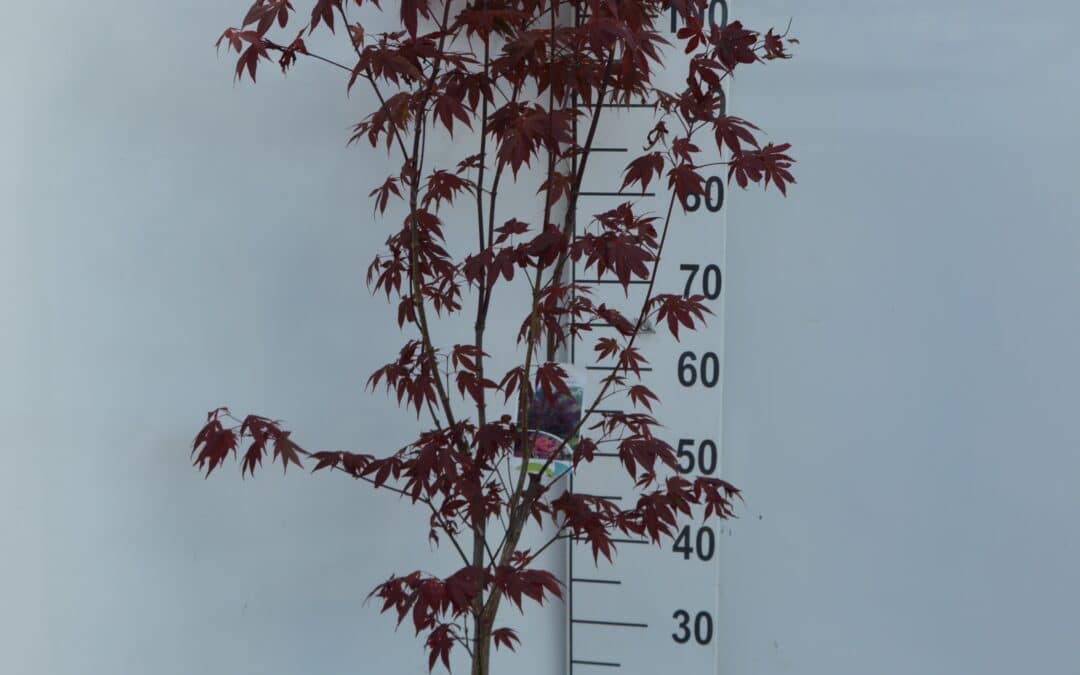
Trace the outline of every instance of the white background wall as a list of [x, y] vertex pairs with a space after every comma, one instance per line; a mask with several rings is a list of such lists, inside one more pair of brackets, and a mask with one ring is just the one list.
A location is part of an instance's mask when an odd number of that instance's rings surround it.
[[[345, 481], [270, 470], [245, 482], [233, 471], [204, 482], [188, 467], [187, 446], [206, 409], [220, 404], [282, 417], [312, 446], [379, 450], [400, 441], [408, 418], [362, 384], [398, 340], [362, 283], [363, 267], [387, 230], [369, 218], [370, 156], [342, 142], [365, 102], [345, 99], [335, 72], [305, 64], [284, 79], [266, 68], [257, 86], [231, 84], [231, 59], [215, 57], [211, 41], [246, 8], [208, 0], [169, 4], [106, 0], [93, 3], [33, 3], [9, 10], [1, 123], [5, 134], [1, 180], [0, 300], [5, 322], [0, 337], [0, 536], [0, 672], [35, 674], [313, 674], [419, 672], [426, 666], [410, 635], [360, 601], [387, 574], [430, 559], [417, 513]], [[1064, 1], [823, 2], [745, 2], [739, 12], [752, 27], [794, 21], [803, 44], [793, 62], [748, 71], [737, 80], [736, 111], [795, 145], [799, 183], [788, 200], [752, 191], [730, 200], [724, 470], [747, 494], [747, 506], [724, 550], [723, 674], [1080, 673], [1071, 641], [1080, 594], [1078, 512], [1080, 376], [1080, 201], [1074, 187], [1079, 146], [1074, 33], [1080, 8]], [[554, 614], [525, 627], [536, 658]]]

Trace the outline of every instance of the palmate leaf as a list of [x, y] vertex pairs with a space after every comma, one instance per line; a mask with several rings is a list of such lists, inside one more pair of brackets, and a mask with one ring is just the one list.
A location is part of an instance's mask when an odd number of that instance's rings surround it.
[[751, 182], [763, 182], [766, 187], [771, 182], [775, 184], [782, 194], [786, 195], [787, 184], [796, 182], [789, 169], [795, 161], [786, 153], [791, 145], [787, 143], [775, 146], [771, 143], [760, 150], [742, 152], [733, 157], [729, 164], [728, 179], [734, 177], [739, 186], [745, 188]]
[[400, 18], [409, 35], [416, 37], [418, 30], [418, 22], [420, 18], [428, 19], [432, 18], [429, 0], [399, 0], [400, 4]]
[[220, 465], [231, 451], [235, 455], [238, 440], [234, 430], [225, 428], [219, 420], [215, 417], [204, 426], [197, 435], [193, 444], [192, 454], [195, 458], [194, 465], [201, 469], [206, 468], [206, 478], [210, 475], [216, 467]]
[[335, 29], [335, 9], [339, 11], [342, 9], [342, 4], [343, 0], [316, 0], [311, 12], [310, 25], [309, 30], [313, 32], [321, 23], [325, 24], [332, 34]]
[[704, 303], [705, 297], [701, 295], [686, 297], [682, 295], [670, 294], [658, 294], [649, 303], [648, 312], [655, 312], [657, 322], [666, 322], [668, 328], [674, 338], [678, 341], [680, 327], [684, 327], [690, 330], [695, 330], [706, 323], [706, 316], [714, 313]]
[[633, 404], [643, 406], [651, 411], [653, 401], [659, 401], [658, 397], [648, 388], [643, 385], [634, 385], [629, 389], [628, 394]]
[[520, 644], [521, 640], [513, 629], [506, 627], [493, 630], [491, 634], [495, 648], [499, 649], [501, 645], [511, 651], [516, 651], [516, 644]]
[[640, 183], [641, 192], [645, 193], [652, 180], [660, 175], [664, 166], [664, 158], [660, 152], [653, 152], [634, 159], [625, 169], [625, 175], [622, 186], [624, 190], [635, 183]]
[[438, 121], [442, 122], [448, 133], [453, 137], [453, 123], [456, 118], [463, 124], [470, 129], [472, 129], [472, 124], [469, 112], [455, 94], [448, 93], [436, 98], [433, 110]]
[[429, 671], [433, 670], [436, 663], [441, 660], [445, 668], [449, 670], [450, 666], [449, 659], [449, 655], [454, 645], [454, 640], [451, 632], [452, 626], [448, 624], [444, 624], [433, 629], [426, 640], [425, 643], [429, 651]]
[[743, 149], [744, 144], [756, 149], [760, 147], [751, 130], [759, 130], [758, 127], [740, 118], [732, 116], [723, 116], [713, 122], [713, 127], [717, 148], [722, 150], [724, 146], [733, 154], [739, 154]]
[[682, 163], [670, 170], [668, 174], [668, 187], [674, 192], [680, 203], [685, 207], [691, 196], [700, 197], [704, 195], [705, 189], [705, 180], [692, 163]]
[[390, 175], [382, 185], [372, 190], [368, 196], [375, 198], [375, 209], [379, 212], [385, 212], [391, 194], [401, 199], [402, 193], [398, 186], [398, 179]]

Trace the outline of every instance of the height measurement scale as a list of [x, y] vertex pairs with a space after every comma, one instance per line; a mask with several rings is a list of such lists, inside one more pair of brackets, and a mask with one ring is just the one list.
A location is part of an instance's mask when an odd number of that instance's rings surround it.
[[[696, 508], [693, 519], [681, 526], [674, 541], [660, 546], [633, 538], [614, 539], [618, 550], [613, 563], [594, 561], [589, 543], [570, 541], [568, 570], [568, 674], [612, 673], [643, 675], [676, 671], [699, 674], [717, 673], [720, 531], [715, 519], [706, 526]], [[661, 400], [653, 406], [656, 419], [664, 426], [658, 430], [678, 453], [678, 472], [691, 481], [699, 475], [720, 477], [723, 362], [723, 277], [726, 231], [724, 168], [719, 166], [703, 170], [708, 182], [705, 197], [675, 206], [653, 292], [703, 295], [712, 314], [705, 329], [681, 333], [677, 343], [664, 326], [638, 336], [637, 344], [650, 362], [643, 381]], [[658, 232], [670, 199], [664, 175], [644, 195], [619, 192], [626, 163], [642, 153], [642, 144], [658, 118], [651, 103], [604, 104], [579, 197], [577, 230], [588, 226], [592, 215], [631, 200], [642, 211], [658, 217]], [[579, 467], [570, 487], [574, 492], [604, 496], [627, 508], [634, 504], [633, 486], [616, 453], [602, 446], [593, 463]], [[572, 279], [590, 288], [593, 301], [613, 307], [634, 321], [647, 294], [649, 280], [632, 279], [627, 294], [613, 277], [599, 277], [575, 265]], [[573, 349], [569, 359], [588, 376], [590, 390], [595, 392], [612, 367], [597, 362], [589, 339]], [[666, 50], [673, 69], [655, 74], [662, 89], [680, 90], [688, 57], [674, 44]], [[705, 23], [725, 26], [729, 10], [726, 0], [711, 0], [705, 11]], [[607, 398], [597, 412], [632, 409], [627, 396]], [[590, 335], [619, 337], [614, 328], [594, 325]], [[673, 13], [669, 24], [661, 21], [660, 29], [670, 28], [670, 42], [681, 23]], [[702, 151], [700, 164], [719, 161], [719, 154]], [[583, 143], [589, 119], [577, 127]], [[674, 135], [682, 130], [668, 125]]]

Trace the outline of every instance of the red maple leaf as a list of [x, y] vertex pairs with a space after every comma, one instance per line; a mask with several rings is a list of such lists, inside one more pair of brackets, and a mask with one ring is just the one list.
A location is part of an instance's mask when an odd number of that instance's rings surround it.
[[740, 187], [746, 188], [749, 182], [759, 182], [763, 180], [766, 188], [770, 182], [774, 182], [782, 194], [786, 195], [786, 187], [788, 183], [795, 183], [795, 179], [789, 170], [794, 161], [786, 152], [791, 146], [787, 143], [777, 146], [770, 143], [760, 150], [742, 152], [734, 156], [729, 163], [728, 176], [729, 182], [733, 175]]
[[397, 178], [391, 176], [380, 186], [371, 191], [368, 196], [375, 198], [375, 209], [382, 213], [386, 210], [391, 193], [400, 198], [402, 195], [397, 183]]
[[637, 182], [641, 182], [641, 193], [645, 192], [653, 178], [660, 175], [664, 166], [664, 160], [661, 152], [653, 152], [634, 159], [626, 168], [622, 188], [625, 189]]
[[723, 116], [713, 121], [713, 128], [718, 150], [726, 145], [732, 154], [737, 154], [741, 152], [744, 143], [755, 148], [759, 148], [759, 144], [750, 130], [759, 130], [758, 127], [740, 118], [732, 116]]
[[201, 469], [206, 466], [206, 478], [210, 475], [214, 469], [222, 463], [229, 452], [235, 453], [237, 445], [237, 437], [234, 430], [225, 428], [216, 416], [207, 422], [197, 435], [193, 443], [192, 455], [198, 453], [193, 464]]
[[513, 629], [506, 627], [502, 627], [492, 631], [491, 635], [496, 649], [500, 648], [500, 645], [504, 646], [511, 651], [515, 651], [515, 643], [520, 644], [520, 639]]

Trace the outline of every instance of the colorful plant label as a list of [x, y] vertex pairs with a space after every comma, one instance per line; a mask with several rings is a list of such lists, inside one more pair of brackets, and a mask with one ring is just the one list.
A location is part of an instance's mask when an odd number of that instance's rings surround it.
[[[572, 470], [572, 455], [580, 437], [579, 428], [583, 415], [585, 378], [570, 364], [560, 362], [559, 366], [568, 374], [566, 381], [571, 393], [556, 392], [554, 400], [545, 397], [539, 388], [535, 391], [528, 410], [530, 454], [528, 471], [534, 475], [542, 470], [551, 478], [558, 478]], [[515, 452], [515, 470], [520, 470], [522, 454], [520, 446]]]

